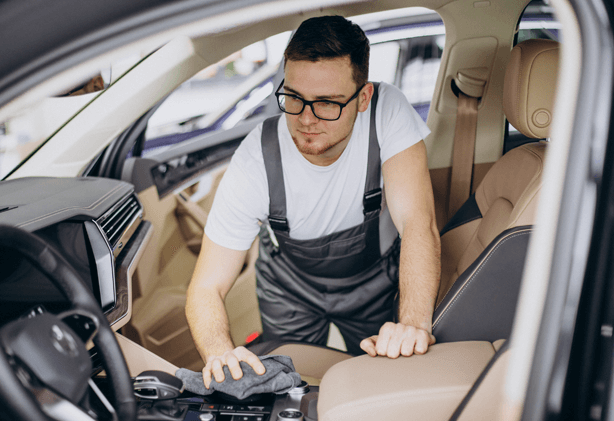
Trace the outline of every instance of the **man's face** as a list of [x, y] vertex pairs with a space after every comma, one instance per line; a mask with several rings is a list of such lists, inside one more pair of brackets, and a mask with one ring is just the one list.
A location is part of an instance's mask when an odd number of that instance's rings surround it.
[[[306, 106], [301, 114], [297, 115], [286, 114], [287, 124], [294, 143], [303, 156], [315, 165], [330, 165], [340, 156], [349, 141], [358, 112], [366, 110], [373, 90], [372, 85], [368, 83], [361, 91], [357, 99], [350, 102], [343, 110], [340, 118], [335, 121], [320, 120], [313, 113], [311, 107]], [[355, 93], [358, 88], [352, 76], [352, 70], [349, 57], [344, 57], [313, 62], [307, 61], [287, 61], [285, 68], [285, 80], [283, 92], [296, 95], [303, 99], [310, 101], [319, 100], [329, 100], [342, 103], [346, 103]]]

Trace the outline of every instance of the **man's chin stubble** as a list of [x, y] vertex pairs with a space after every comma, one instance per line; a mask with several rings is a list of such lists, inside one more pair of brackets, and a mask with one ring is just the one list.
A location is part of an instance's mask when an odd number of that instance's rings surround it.
[[300, 152], [305, 155], [316, 156], [322, 155], [331, 149], [337, 144], [327, 144], [320, 148], [312, 148], [308, 147], [310, 142], [304, 142], [302, 143], [297, 140], [296, 137], [292, 136], [295, 145]]

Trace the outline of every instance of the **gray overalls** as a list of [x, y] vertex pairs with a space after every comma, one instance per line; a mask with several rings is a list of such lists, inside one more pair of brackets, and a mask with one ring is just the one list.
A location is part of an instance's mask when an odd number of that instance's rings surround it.
[[363, 204], [364, 222], [356, 226], [318, 238], [306, 240], [290, 239], [286, 212], [286, 199], [277, 127], [280, 116], [269, 118], [264, 122], [261, 142], [269, 189], [270, 204], [268, 225], [264, 223], [260, 233], [260, 254], [256, 263], [257, 289], [262, 320], [264, 340], [298, 341], [326, 345], [330, 321], [336, 324], [343, 336], [349, 353], [361, 354], [359, 344], [362, 339], [378, 333], [380, 327], [387, 321], [392, 321], [395, 315], [395, 296], [398, 289], [398, 268], [400, 241], [388, 211], [381, 212], [382, 193], [380, 188], [381, 172], [380, 150], [375, 129], [375, 112], [377, 101], [378, 85], [375, 89], [371, 104], [368, 162]]

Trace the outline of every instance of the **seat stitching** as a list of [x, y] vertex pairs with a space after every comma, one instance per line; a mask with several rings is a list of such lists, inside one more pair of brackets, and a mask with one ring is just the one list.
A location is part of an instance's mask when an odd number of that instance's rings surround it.
[[[520, 61], [519, 65], [520, 70], [518, 73], [518, 77], [517, 98], [520, 99], [521, 85], [522, 78], [521, 71], [523, 67], [522, 65], [524, 56], [521, 51], [520, 56]], [[520, 122], [520, 100], [516, 101], [516, 117], [518, 122]], [[523, 47], [521, 44], [518, 48], [522, 51]]]
[[511, 221], [510, 225], [515, 225], [518, 221], [524, 212], [529, 206], [530, 204], [539, 194], [542, 186], [540, 184], [535, 190], [535, 191], [526, 202], [526, 204], [519, 211], [516, 218], [512, 221]]
[[527, 229], [519, 232], [514, 233], [502, 239], [493, 249], [486, 258], [483, 263], [469, 278], [462, 286], [456, 294], [452, 301], [448, 304], [441, 314], [433, 324], [433, 329], [438, 325], [440, 321], [450, 309], [454, 305], [458, 299], [464, 292], [468, 286], [475, 278], [484, 267], [485, 265], [492, 256], [497, 249], [506, 241], [531, 231], [531, 229]]

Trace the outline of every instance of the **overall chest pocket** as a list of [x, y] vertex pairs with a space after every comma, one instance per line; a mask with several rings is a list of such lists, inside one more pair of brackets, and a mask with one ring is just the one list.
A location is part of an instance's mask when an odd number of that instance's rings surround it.
[[317, 241], [321, 239], [303, 241], [289, 240], [284, 241], [283, 247], [287, 253], [304, 259], [331, 260], [340, 259], [362, 253], [367, 248], [366, 234], [363, 232], [347, 238], [331, 239], [325, 242], [323, 241]]

